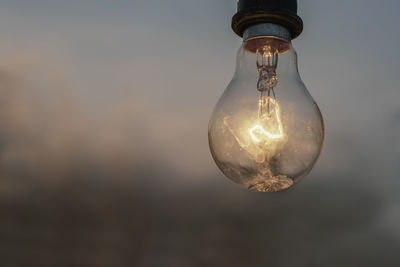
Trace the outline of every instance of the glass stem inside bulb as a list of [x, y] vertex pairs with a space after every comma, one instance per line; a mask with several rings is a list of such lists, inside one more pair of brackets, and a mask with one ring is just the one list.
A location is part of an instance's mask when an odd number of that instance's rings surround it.
[[270, 116], [271, 112], [271, 101], [276, 101], [276, 97], [274, 89], [278, 83], [278, 79], [276, 74], [276, 70], [278, 63], [278, 51], [267, 45], [268, 46], [264, 46], [257, 50], [257, 66], [259, 74], [259, 78], [257, 84], [257, 89], [260, 93], [259, 110], [258, 117], [261, 118], [266, 115]]

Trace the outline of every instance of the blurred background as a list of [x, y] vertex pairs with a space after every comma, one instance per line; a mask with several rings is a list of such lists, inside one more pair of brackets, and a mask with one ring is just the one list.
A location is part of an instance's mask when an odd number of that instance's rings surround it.
[[207, 124], [213, 108], [233, 75], [236, 53], [242, 42], [230, 29], [230, 21], [236, 7], [235, 0], [173, 0], [169, 1], [147, 0], [0, 0], [0, 267], [33, 266], [288, 266], [400, 266], [400, 87], [398, 44], [400, 40], [399, 2], [394, 0], [372, 1], [331, 1], [299, 0], [299, 14], [304, 20], [304, 33], [293, 42], [298, 53], [300, 74], [324, 115], [326, 127], [326, 141], [320, 158], [310, 175], [296, 186], [282, 193], [253, 193], [239, 187], [223, 176], [214, 163], [209, 152], [207, 137]]

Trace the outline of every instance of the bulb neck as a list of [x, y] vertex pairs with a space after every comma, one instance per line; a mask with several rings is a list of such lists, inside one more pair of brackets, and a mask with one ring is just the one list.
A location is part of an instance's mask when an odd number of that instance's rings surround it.
[[243, 36], [243, 40], [244, 42], [250, 39], [260, 37], [275, 37], [283, 39], [289, 42], [291, 41], [291, 34], [289, 30], [285, 27], [277, 24], [269, 23], [261, 23], [249, 27], [244, 31]]

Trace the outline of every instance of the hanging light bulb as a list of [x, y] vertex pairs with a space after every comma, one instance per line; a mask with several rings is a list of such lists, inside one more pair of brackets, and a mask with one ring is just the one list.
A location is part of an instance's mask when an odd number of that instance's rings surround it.
[[[249, 189], [264, 192], [274, 192], [286, 189], [299, 181], [310, 172], [320, 154], [324, 137], [324, 129], [323, 120], [318, 107], [302, 82], [297, 70], [297, 57], [290, 40], [300, 34], [302, 29], [301, 19], [292, 11], [297, 9], [296, 1], [288, 1], [283, 5], [280, 1], [250, 0], [242, 0], [238, 2], [239, 11], [233, 18], [233, 28], [243, 39], [243, 43], [238, 52], [236, 71], [232, 80], [215, 107], [209, 123], [209, 138], [210, 150], [217, 165], [226, 176], [235, 182]], [[274, 9], [274, 4], [280, 7]]]

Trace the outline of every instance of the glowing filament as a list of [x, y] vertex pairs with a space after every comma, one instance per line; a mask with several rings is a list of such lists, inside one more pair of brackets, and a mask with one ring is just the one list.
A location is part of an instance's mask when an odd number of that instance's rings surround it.
[[[256, 132], [260, 133], [264, 136], [269, 139], [278, 139], [282, 138], [284, 134], [283, 132], [283, 128], [282, 123], [280, 117], [279, 105], [278, 104], [273, 98], [269, 98], [270, 104], [271, 102], [274, 106], [274, 113], [277, 124], [278, 131], [279, 133], [277, 134], [271, 133], [270, 129], [265, 130], [261, 124], [260, 126], [260, 120], [264, 120], [262, 118], [257, 120], [258, 123], [253, 127], [249, 130], [250, 135], [254, 142], [259, 143], [263, 141], [267, 141], [265, 139], [263, 140], [259, 137], [257, 137]], [[267, 115], [262, 115], [262, 117], [269, 116], [269, 114]], [[260, 103], [260, 105], [264, 105], [262, 104]]]

